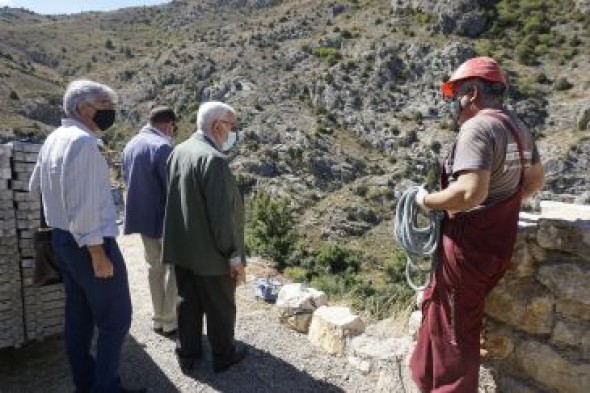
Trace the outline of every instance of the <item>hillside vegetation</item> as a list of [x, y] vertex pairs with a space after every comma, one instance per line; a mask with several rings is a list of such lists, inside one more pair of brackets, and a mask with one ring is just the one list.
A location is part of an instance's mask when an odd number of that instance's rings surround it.
[[248, 201], [253, 198], [247, 241], [251, 252], [272, 257], [291, 278], [309, 281], [335, 295], [354, 298], [358, 306], [377, 316], [408, 300], [410, 293], [403, 280], [403, 259], [393, 240], [391, 219], [397, 197], [412, 183], [436, 183], [437, 162], [453, 139], [453, 127], [438, 88], [456, 66], [473, 55], [492, 55], [502, 64], [511, 79], [508, 103], [531, 128], [538, 140], [548, 177], [546, 197], [589, 202], [590, 122], [589, 30], [590, 17], [583, 1], [531, 0], [462, 0], [455, 2], [428, 0], [357, 0], [335, 1], [307, 0], [177, 0], [163, 6], [132, 8], [106, 13], [87, 13], [69, 16], [45, 16], [18, 9], [0, 8], [0, 138], [26, 137], [41, 138], [60, 122], [62, 93], [69, 80], [85, 77], [111, 84], [120, 95], [118, 123], [104, 138], [114, 159], [143, 122], [149, 109], [157, 102], [172, 105], [182, 117], [178, 142], [193, 132], [199, 102], [216, 99], [228, 102], [239, 111], [240, 141], [231, 163]]

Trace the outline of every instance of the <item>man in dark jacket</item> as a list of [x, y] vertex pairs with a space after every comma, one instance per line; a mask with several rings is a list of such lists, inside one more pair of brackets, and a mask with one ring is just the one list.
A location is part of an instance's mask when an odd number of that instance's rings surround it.
[[139, 233], [143, 242], [146, 260], [149, 266], [148, 276], [153, 307], [153, 328], [156, 333], [170, 337], [175, 336], [177, 327], [176, 310], [176, 283], [174, 271], [169, 265], [164, 265], [161, 260], [163, 222], [166, 199], [166, 162], [172, 150], [172, 137], [176, 124], [176, 115], [171, 108], [161, 106], [153, 109], [150, 114], [149, 121], [134, 138], [132, 138], [123, 151], [123, 168], [127, 191], [127, 201], [125, 211], [125, 234]]
[[236, 121], [235, 110], [222, 102], [207, 102], [200, 106], [197, 117], [197, 131], [187, 140], [175, 148], [168, 162], [168, 189], [164, 228], [163, 251], [163, 262], [175, 265], [179, 296], [178, 311], [178, 338], [176, 351], [182, 372], [190, 372], [196, 360], [202, 356], [201, 343], [203, 316], [207, 317], [207, 334], [212, 350], [214, 371], [221, 372], [243, 359], [246, 350], [234, 342], [234, 331], [236, 314], [235, 286], [244, 281], [245, 256], [244, 251], [244, 219], [243, 202], [234, 177], [229, 167], [224, 151], [228, 150], [236, 139], [236, 134], [232, 130]]

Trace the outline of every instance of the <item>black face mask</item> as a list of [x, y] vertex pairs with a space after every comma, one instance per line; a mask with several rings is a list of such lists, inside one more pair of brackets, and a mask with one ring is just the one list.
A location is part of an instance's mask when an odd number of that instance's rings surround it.
[[96, 111], [93, 117], [94, 123], [103, 131], [104, 131], [112, 126], [115, 120], [116, 111], [113, 109], [101, 109]]

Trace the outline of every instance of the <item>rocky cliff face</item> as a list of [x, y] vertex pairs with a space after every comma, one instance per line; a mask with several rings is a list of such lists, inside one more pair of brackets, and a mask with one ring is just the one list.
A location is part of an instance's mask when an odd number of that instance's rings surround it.
[[[3, 128], [19, 134], [48, 132], [58, 121], [63, 86], [75, 77], [95, 78], [113, 86], [120, 94], [119, 122], [106, 139], [113, 150], [117, 152], [144, 121], [149, 108], [156, 103], [169, 103], [182, 115], [180, 141], [193, 131], [198, 103], [207, 100], [223, 100], [237, 107], [240, 119], [240, 140], [232, 161], [243, 190], [251, 192], [261, 188], [292, 197], [302, 209], [301, 223], [331, 223], [318, 237], [370, 239], [379, 243], [390, 241], [389, 218], [397, 196], [407, 185], [435, 181], [437, 160], [443, 155], [454, 137], [447, 107], [440, 94], [440, 84], [462, 61], [475, 55], [490, 54], [498, 58], [511, 78], [507, 104], [529, 125], [537, 137], [548, 178], [548, 194], [582, 195], [588, 188], [587, 74], [590, 57], [586, 48], [589, 41], [584, 16], [573, 16], [552, 8], [557, 20], [541, 20], [541, 27], [512, 15], [514, 26], [506, 25], [497, 37], [489, 28], [501, 14], [495, 7], [502, 2], [479, 0], [444, 1], [408, 0], [373, 2], [343, 1], [338, 2], [257, 0], [194, 1], [176, 0], [167, 5], [64, 17], [46, 17], [11, 9], [0, 9], [0, 72], [3, 78], [0, 97]], [[526, 26], [531, 32], [537, 64], [522, 64], [517, 49]], [[568, 7], [584, 10], [585, 1], [570, 2]], [[360, 210], [364, 205], [371, 213]]]

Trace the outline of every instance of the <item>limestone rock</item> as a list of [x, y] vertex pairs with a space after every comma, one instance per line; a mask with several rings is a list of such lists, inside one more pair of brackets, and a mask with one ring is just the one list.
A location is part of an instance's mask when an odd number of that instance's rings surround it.
[[489, 315], [497, 319], [509, 324], [518, 329], [535, 334], [546, 334], [550, 333], [553, 325], [553, 310], [554, 300], [551, 295], [546, 289], [532, 280], [524, 281], [525, 282], [504, 280], [492, 291], [486, 300], [485, 312]]
[[556, 312], [570, 319], [575, 320], [586, 321], [590, 321], [590, 304], [586, 304], [572, 300], [557, 299], [556, 306]]
[[562, 264], [558, 265], [542, 266], [537, 275], [538, 280], [546, 286], [560, 298], [578, 302], [586, 305], [590, 305], [590, 271], [583, 269], [579, 264]]
[[421, 311], [414, 311], [410, 316], [408, 323], [408, 330], [410, 335], [413, 339], [417, 339], [417, 335], [422, 321], [422, 315]]
[[324, 292], [311, 288], [306, 287], [299, 283], [285, 284], [278, 293], [276, 305], [279, 312], [279, 318], [282, 323], [295, 330], [302, 333], [307, 333], [311, 322], [313, 311], [319, 307], [327, 305], [327, 298]]
[[364, 332], [365, 326], [361, 318], [351, 313], [350, 308], [339, 306], [335, 307], [321, 306], [314, 312], [309, 330], [308, 337], [313, 344], [322, 348], [331, 354], [339, 355], [343, 355], [345, 351], [347, 339]]
[[528, 277], [532, 277], [535, 272], [535, 262], [529, 248], [528, 244], [526, 240], [523, 236], [519, 236], [515, 248], [510, 269], [510, 273], [522, 278]]
[[489, 358], [498, 359], [502, 360], [507, 358], [513, 351], [515, 346], [513, 341], [508, 337], [500, 335], [492, 334], [487, 335], [483, 344], [483, 348], [486, 352], [486, 357]]
[[534, 379], [552, 391], [575, 393], [586, 393], [590, 391], [590, 364], [576, 364], [571, 362], [562, 356], [549, 346], [535, 341], [530, 340], [525, 342], [516, 349], [516, 359], [518, 366]]
[[397, 359], [398, 360], [404, 359], [407, 355], [412, 347], [412, 342], [409, 337], [393, 338], [384, 339], [370, 336], [364, 334], [352, 338], [347, 347], [347, 351], [354, 356], [366, 359], [372, 359], [384, 361]]
[[551, 339], [551, 342], [559, 346], [565, 347], [569, 346], [570, 347], [579, 349], [582, 358], [586, 359], [590, 359], [590, 331], [588, 330], [586, 325], [579, 322], [564, 321], [560, 321], [556, 323]]
[[541, 208], [545, 204], [547, 210], [543, 213], [539, 223], [539, 229], [537, 233], [537, 241], [540, 246], [544, 248], [557, 250], [572, 253], [586, 260], [590, 260], [590, 217], [590, 206], [580, 205], [568, 205], [557, 202], [551, 202], [550, 208], [548, 201], [541, 201]]
[[385, 368], [381, 369], [376, 387], [375, 388], [375, 392], [382, 393], [388, 393], [392, 392], [401, 393], [421, 393], [411, 378], [409, 368], [409, 364], [410, 354], [403, 361], [399, 362], [397, 361]]

